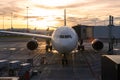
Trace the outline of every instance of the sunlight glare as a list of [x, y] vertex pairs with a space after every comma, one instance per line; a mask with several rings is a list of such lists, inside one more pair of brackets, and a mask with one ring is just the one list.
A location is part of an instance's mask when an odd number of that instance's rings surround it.
[[50, 26], [54, 26], [52, 27], [57, 26], [55, 25], [59, 23], [54, 19], [55, 18], [49, 17], [48, 18], [41, 20], [33, 20], [30, 24], [30, 25], [38, 28], [39, 29], [44, 29], [49, 27]]

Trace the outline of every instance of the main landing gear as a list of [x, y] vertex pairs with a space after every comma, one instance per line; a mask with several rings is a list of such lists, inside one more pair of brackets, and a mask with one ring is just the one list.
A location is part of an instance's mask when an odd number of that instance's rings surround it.
[[79, 42], [77, 50], [84, 51], [85, 49], [84, 50], [83, 40], [79, 40], [81, 41]]
[[83, 51], [85, 50], [83, 45], [78, 45], [78, 50]]
[[46, 52], [51, 51], [52, 51], [52, 46], [50, 40], [46, 40]]
[[46, 52], [51, 51], [52, 51], [52, 45], [46, 45]]

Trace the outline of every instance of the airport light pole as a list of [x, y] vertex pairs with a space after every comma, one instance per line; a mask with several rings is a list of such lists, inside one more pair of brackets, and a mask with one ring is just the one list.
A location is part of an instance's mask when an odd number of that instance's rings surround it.
[[3, 14], [3, 31], [4, 29], [4, 12]]
[[27, 7], [27, 32], [29, 32], [28, 29], [29, 24], [28, 21], [28, 9], [29, 7], [27, 5], [26, 9]]
[[110, 15], [109, 18], [109, 26], [108, 24], [109, 30], [109, 48], [108, 52], [109, 54], [113, 54], [113, 49], [114, 37], [112, 35], [112, 29], [114, 25], [113, 20], [113, 16]]
[[13, 14], [11, 11], [11, 31], [13, 28], [12, 22], [13, 24], [12, 20]]

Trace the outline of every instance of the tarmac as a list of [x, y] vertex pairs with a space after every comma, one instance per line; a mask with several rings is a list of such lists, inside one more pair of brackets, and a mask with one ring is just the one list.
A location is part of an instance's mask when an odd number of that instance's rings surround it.
[[[7, 60], [11, 61], [14, 60], [18, 60], [24, 63], [25, 61], [26, 63], [27, 59], [33, 59], [33, 66], [32, 70], [37, 71], [37, 73], [36, 75], [31, 77], [31, 80], [101, 80], [101, 55], [107, 54], [108, 46], [108, 44], [107, 43], [103, 43], [105, 44], [105, 48], [102, 51], [98, 52], [94, 51], [91, 47], [91, 44], [87, 42], [84, 43], [85, 47], [85, 51], [73, 51], [68, 57], [68, 65], [64, 65], [64, 67], [61, 62], [61, 55], [57, 52], [54, 49], [53, 52], [46, 52], [45, 49], [45, 42], [43, 41], [39, 41], [39, 46], [37, 50], [33, 51], [31, 51], [26, 48], [27, 40], [19, 40], [19, 41], [15, 39], [0, 39], [0, 60], [4, 59]], [[114, 54], [120, 55], [119, 54], [120, 52], [119, 47], [120, 49], [119, 43], [114, 45]], [[44, 62], [43, 60], [44, 58]]]

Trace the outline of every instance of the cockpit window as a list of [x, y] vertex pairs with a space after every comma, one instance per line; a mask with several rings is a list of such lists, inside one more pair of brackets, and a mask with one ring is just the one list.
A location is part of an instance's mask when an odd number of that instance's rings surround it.
[[63, 38], [72, 38], [72, 36], [70, 35], [61, 35], [58, 37]]

